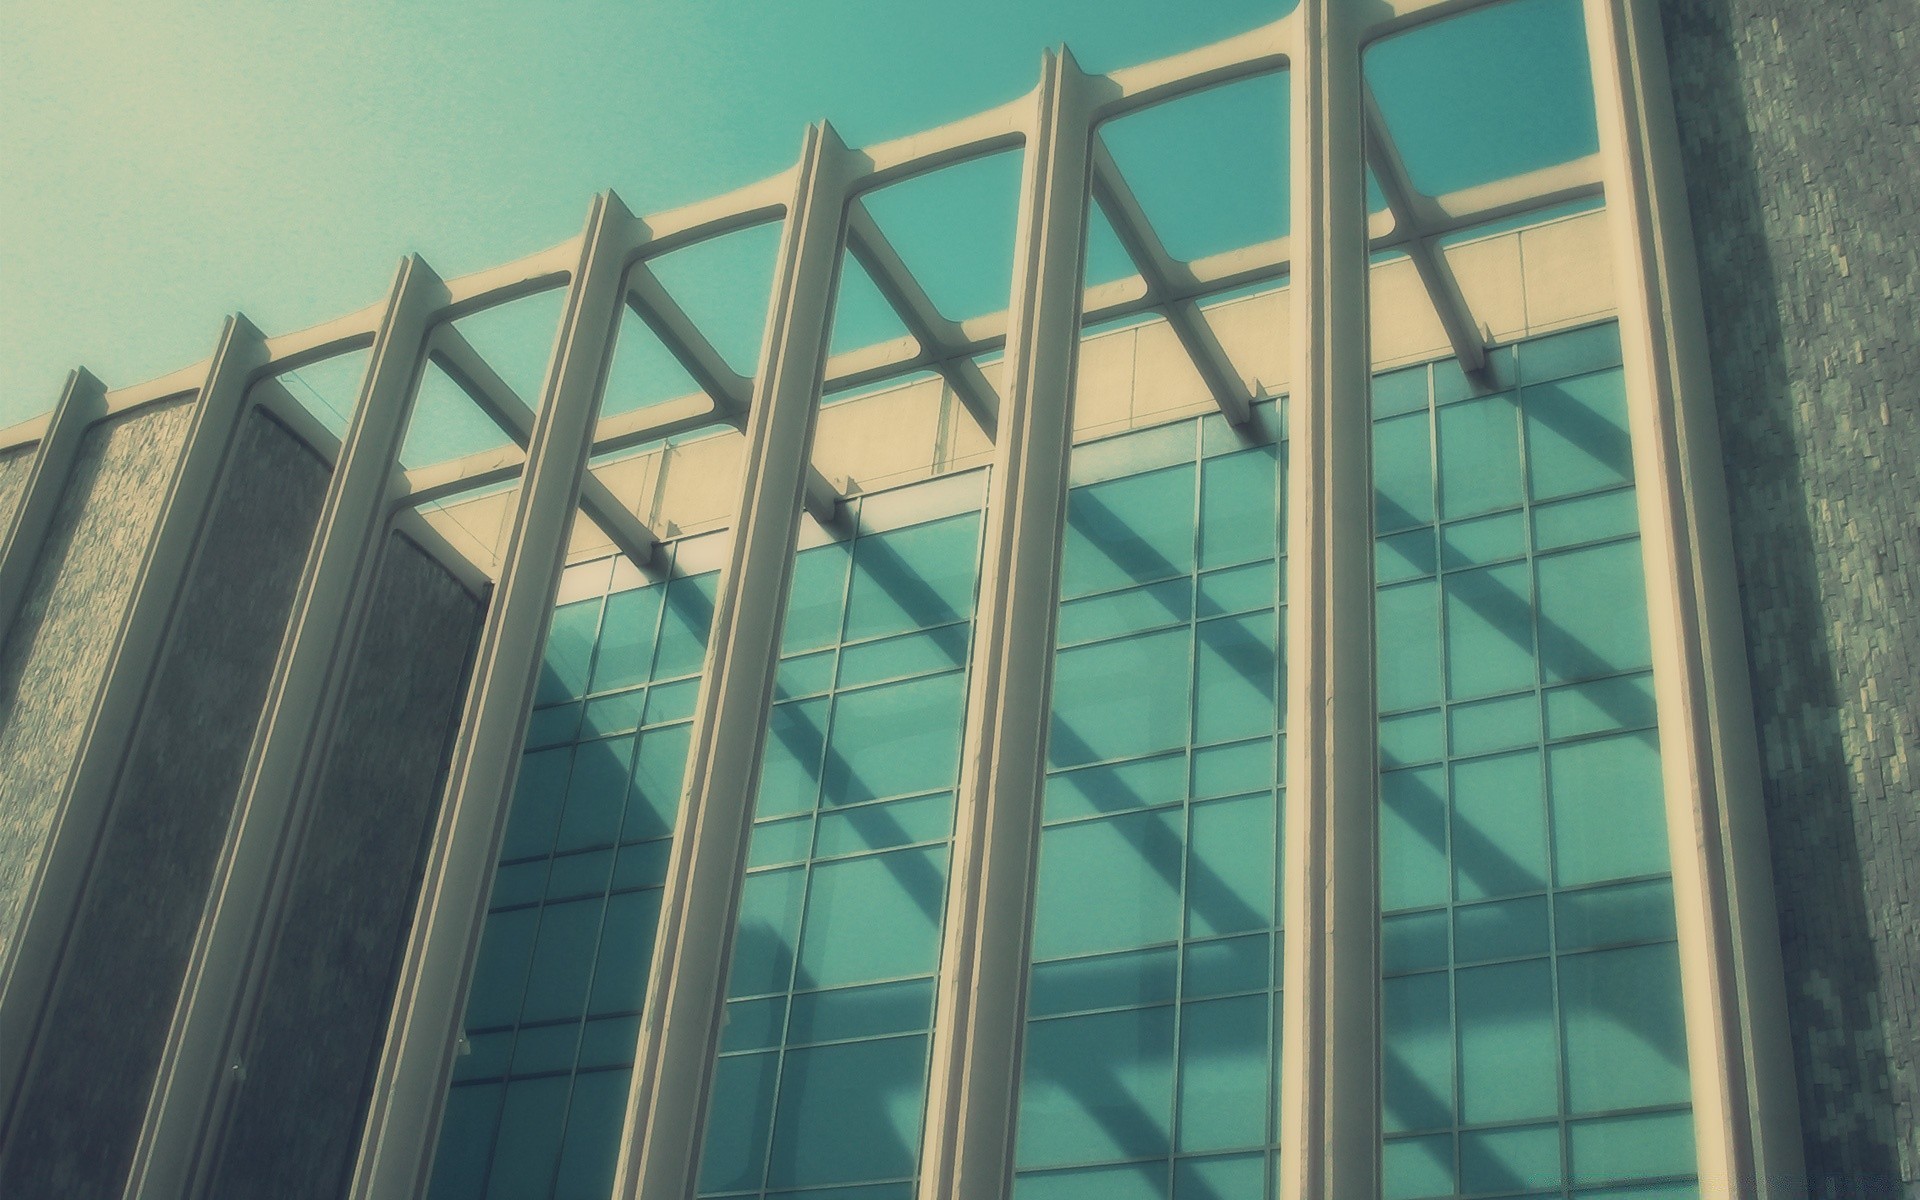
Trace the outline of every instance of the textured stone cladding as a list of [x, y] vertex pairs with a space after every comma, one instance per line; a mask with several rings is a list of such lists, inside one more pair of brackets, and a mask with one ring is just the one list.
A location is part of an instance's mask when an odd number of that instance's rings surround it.
[[33, 447], [0, 455], [0, 530], [4, 529], [13, 516], [23, 495], [34, 460]]
[[95, 425], [84, 437], [16, 621], [0, 645], [0, 951], [11, 945], [56, 816], [56, 800], [78, 750], [111, 655], [192, 414], [189, 401], [145, 408]]
[[1920, 5], [1910, 0], [1665, 0], [1663, 8], [1713, 359], [1770, 824], [1806, 1151], [1815, 1194], [1830, 1197], [1920, 1195], [1920, 677], [1920, 152]]
[[19, 1104], [16, 1128], [0, 1159], [0, 1194], [28, 1196], [118, 1196], [126, 1175], [217, 859], [232, 816], [238, 785], [328, 481], [328, 466], [274, 420], [257, 410], [244, 422], [196, 554], [113, 804]]
[[273, 955], [260, 1020], [244, 1057], [246, 1073], [220, 1153], [212, 1196], [234, 1200], [339, 1197], [346, 1190], [413, 908], [480, 613], [477, 599], [411, 542], [395, 535], [388, 547], [374, 605], [290, 896], [287, 918]]

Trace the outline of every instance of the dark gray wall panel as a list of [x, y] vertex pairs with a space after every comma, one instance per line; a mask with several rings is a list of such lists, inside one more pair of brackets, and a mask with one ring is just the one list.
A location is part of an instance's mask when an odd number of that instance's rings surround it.
[[23, 495], [35, 457], [35, 446], [0, 454], [0, 528], [4, 528], [13, 516]]
[[86, 432], [15, 626], [0, 645], [0, 947], [10, 945], [54, 821], [56, 796], [76, 756], [146, 549], [192, 414], [188, 401], [148, 407], [98, 424]]
[[1920, 677], [1920, 220], [1920, 6], [1906, 0], [1813, 4], [1798, 0], [1665, 0], [1667, 34], [1706, 304], [1765, 777], [1808, 1164], [1819, 1196], [1908, 1196], [1920, 1176]]
[[224, 1143], [213, 1195], [234, 1200], [340, 1196], [345, 1189], [363, 1119], [365, 1095], [384, 1035], [397, 967], [415, 900], [425, 845], [442, 789], [441, 778], [480, 613], [477, 600], [411, 542], [396, 536], [389, 545], [370, 620], [290, 898], [287, 920], [272, 960], [259, 1023], [246, 1057], [246, 1074]]
[[104, 1196], [120, 1194], [221, 846], [228, 831], [238, 785], [328, 480], [328, 466], [274, 420], [255, 410], [243, 427], [199, 549], [113, 805], [21, 1099], [16, 1129], [0, 1161], [0, 1181], [20, 1196]]

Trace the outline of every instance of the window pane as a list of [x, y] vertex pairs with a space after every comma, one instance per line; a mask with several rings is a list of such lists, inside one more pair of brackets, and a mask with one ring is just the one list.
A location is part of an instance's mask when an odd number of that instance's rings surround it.
[[1383, 1126], [1388, 1132], [1413, 1131], [1451, 1126], [1454, 1119], [1454, 1053], [1446, 973], [1434, 973], [1386, 979], [1382, 993], [1382, 1058]]
[[769, 727], [764, 747], [756, 813], [761, 816], [810, 811], [817, 803], [831, 702], [826, 696], [814, 699], [774, 705], [770, 710]]
[[1277, 620], [1271, 611], [1243, 617], [1217, 619], [1200, 623], [1196, 628], [1197, 652], [1195, 692], [1194, 741], [1200, 744], [1234, 740], [1277, 728]]
[[1676, 950], [1669, 944], [1567, 956], [1561, 966], [1570, 1108], [1575, 1112], [1686, 1103], [1689, 1096]]
[[833, 644], [839, 639], [850, 555], [848, 543], [831, 542], [825, 545], [803, 551], [796, 556], [781, 642], [782, 654], [790, 654]]
[[1534, 684], [1536, 676], [1529, 577], [1525, 564], [1518, 563], [1451, 574], [1445, 583], [1449, 696], [1466, 698], [1506, 692]]
[[1200, 568], [1207, 569], [1274, 557], [1278, 538], [1275, 458], [1270, 448], [1259, 447], [1207, 460], [1203, 472], [1200, 517]]
[[634, 739], [626, 737], [580, 744], [575, 750], [575, 760], [556, 848], [562, 852], [615, 844], [624, 812]]
[[1053, 715], [1049, 739], [1049, 759], [1053, 766], [1069, 766], [1123, 757], [1132, 757], [1186, 744], [1188, 733], [1190, 636], [1184, 628], [1061, 652], [1058, 656], [1053, 690]]
[[633, 783], [628, 795], [628, 810], [622, 828], [623, 840], [664, 836], [675, 828], [692, 727], [683, 725], [670, 728], [649, 730], [640, 737], [633, 772]]
[[850, 983], [932, 973], [938, 961], [940, 918], [945, 896], [947, 851], [944, 846], [900, 851], [821, 864], [814, 868], [807, 905], [806, 931], [801, 946], [799, 987], [831, 987]]
[[597, 898], [547, 906], [542, 912], [522, 1018], [530, 1022], [578, 1016], [584, 1012], [605, 901]]
[[729, 996], [749, 996], [785, 991], [790, 985], [795, 937], [798, 929], [806, 872], [797, 868], [749, 875], [744, 883], [732, 964], [729, 974]]
[[1382, 904], [1387, 911], [1444, 903], [1449, 897], [1447, 819], [1443, 770], [1434, 767], [1388, 772], [1381, 777], [1381, 848]]
[[495, 1147], [487, 1196], [492, 1200], [512, 1200], [531, 1195], [547, 1196], [552, 1186], [559, 1159], [570, 1078], [563, 1076], [513, 1082], [507, 1086], [499, 1135]]
[[654, 679], [668, 679], [697, 672], [703, 660], [719, 578], [716, 572], [700, 575], [673, 578], [668, 585], [654, 669]]
[[1175, 939], [1180, 931], [1183, 845], [1179, 811], [1160, 810], [1049, 828], [1042, 835], [1033, 951], [1039, 960], [1138, 946]]
[[767, 1182], [773, 1186], [804, 1186], [911, 1176], [917, 1159], [927, 1046], [926, 1037], [909, 1037], [788, 1051], [783, 1071]]
[[602, 602], [596, 599], [558, 607], [553, 615], [535, 701], [535, 705], [547, 705], [585, 695]]
[[1545, 808], [1542, 787], [1540, 755], [1536, 750], [1456, 763], [1452, 768], [1453, 854], [1456, 895], [1463, 900], [1492, 897], [1545, 888], [1547, 877]]
[[760, 1188], [765, 1169], [779, 1054], [770, 1053], [721, 1057], [716, 1064], [711, 1103], [698, 1186], [700, 1193]]
[[1172, 1007], [1035, 1021], [1030, 1025], [1020, 1107], [1017, 1162], [1025, 1168], [1160, 1155], [1168, 1153], [1173, 1083], [1172, 1060], [1174, 1020]]
[[1639, 542], [1630, 540], [1541, 558], [1538, 563], [1542, 673], [1548, 682], [1581, 679], [1639, 669], [1651, 663]]
[[1188, 936], [1204, 936], [1272, 927], [1276, 852], [1274, 826], [1277, 809], [1272, 795], [1266, 794], [1193, 806], [1188, 841], [1187, 890]]
[[593, 690], [599, 692], [615, 690], [646, 682], [649, 677], [664, 589], [660, 587], [644, 587], [617, 593], [608, 598], [593, 669]]
[[1194, 467], [1185, 465], [1074, 489], [1069, 495], [1062, 586], [1063, 597], [1079, 596], [1191, 573], [1194, 561]]
[[1269, 1000], [1265, 994], [1182, 1005], [1178, 1107], [1181, 1151], [1202, 1151], [1262, 1145], [1268, 1116], [1268, 1024]]
[[836, 699], [824, 773], [824, 796], [827, 804], [854, 803], [952, 786], [957, 770], [965, 680], [962, 674], [950, 674], [842, 694]]
[[1507, 395], [1498, 395], [1442, 407], [1437, 412], [1442, 517], [1450, 519], [1517, 506], [1522, 498], [1519, 432], [1514, 399]]
[[1374, 466], [1376, 515], [1378, 530], [1384, 533], [1431, 523], [1434, 518], [1432, 464], [1427, 413], [1423, 410], [1408, 416], [1374, 423]]
[[851, 641], [918, 628], [929, 628], [962, 619], [971, 611], [977, 553], [975, 547], [979, 517], [968, 514], [914, 527], [861, 537], [855, 546], [845, 639]]
[[1436, 584], [1430, 580], [1379, 589], [1376, 601], [1378, 698], [1381, 709], [1388, 712], [1427, 706], [1439, 701], [1439, 616]]
[[1559, 1108], [1556, 1033], [1554, 1027], [1551, 969], [1545, 959], [1462, 970], [1455, 974], [1461, 1081], [1461, 1117], [1464, 1122], [1478, 1124], [1557, 1114]]
[[1557, 880], [1563, 886], [1664, 872], [1668, 864], [1657, 739], [1651, 731], [1556, 746], [1547, 752], [1554, 830], [1554, 855]]
[[1532, 491], [1537, 500], [1604, 488], [1632, 481], [1631, 457], [1622, 374], [1618, 369], [1526, 388], [1524, 402]]

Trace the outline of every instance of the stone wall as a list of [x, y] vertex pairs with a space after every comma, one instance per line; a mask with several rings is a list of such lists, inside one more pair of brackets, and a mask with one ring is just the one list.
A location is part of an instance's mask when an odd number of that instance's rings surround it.
[[1700, 258], [1764, 771], [1809, 1173], [1818, 1197], [1908, 1196], [1920, 1181], [1920, 736], [1920, 193], [1920, 7], [1909, 0], [1663, 0], [1672, 75]]

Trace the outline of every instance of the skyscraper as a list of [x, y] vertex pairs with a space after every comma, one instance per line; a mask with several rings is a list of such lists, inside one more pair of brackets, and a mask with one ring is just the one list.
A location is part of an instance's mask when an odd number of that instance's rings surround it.
[[[794, 168], [744, 191], [643, 219], [603, 194], [576, 240], [451, 281], [409, 258], [380, 306], [273, 338], [234, 317], [206, 364], [122, 390], [77, 371], [55, 409], [0, 448], [0, 880], [0, 1178], [23, 1195], [959, 1197], [1550, 1196], [1891, 1196], [1916, 1181], [1913, 515], [1913, 95], [1897, 67], [1917, 22], [1894, 4], [1810, 14], [1767, 4], [1401, 0], [1365, 8], [1307, 0], [1286, 19], [1216, 46], [1100, 76], [1053, 52], [1031, 96], [901, 141], [856, 150], [815, 126]], [[1173, 246], [1122, 147], [1128, 120], [1261, 85], [1286, 114], [1285, 236], [1196, 255]], [[1596, 146], [1449, 176], [1473, 140], [1419, 142], [1420, 118], [1459, 119], [1395, 73], [1502, 61], [1499, 18], [1567, 21]], [[943, 309], [876, 214], [886, 189], [1002, 155], [1021, 166], [1005, 311]], [[769, 226], [780, 231], [758, 361], [730, 360], [670, 287], [672, 256]], [[546, 366], [525, 383], [487, 352], [487, 319], [555, 298]], [[363, 354], [352, 412], [332, 427], [287, 390], [297, 373]], [[616, 355], [651, 336], [696, 390], [617, 399]], [[503, 442], [462, 454], [422, 438], [438, 394], [478, 407]], [[881, 297], [904, 336], [840, 347], [833, 329], [855, 287]], [[1116, 278], [1094, 269], [1103, 237], [1131, 262]]]

